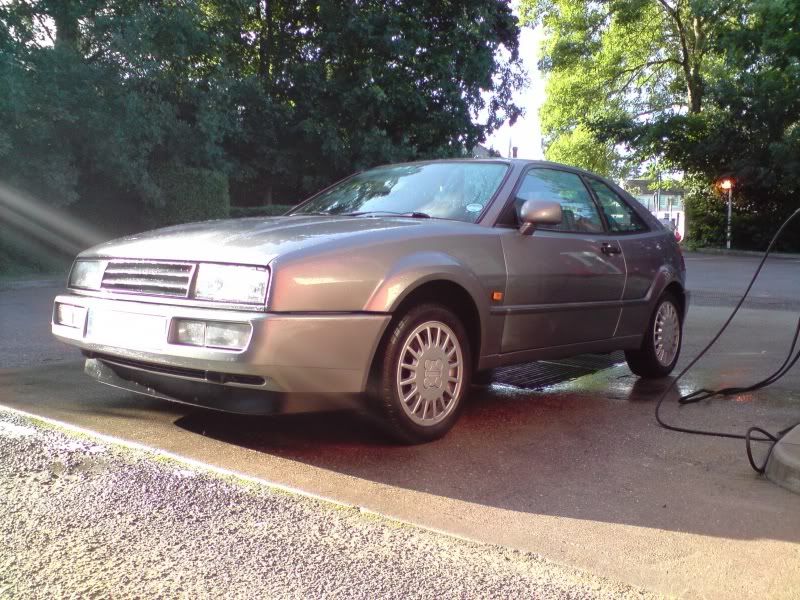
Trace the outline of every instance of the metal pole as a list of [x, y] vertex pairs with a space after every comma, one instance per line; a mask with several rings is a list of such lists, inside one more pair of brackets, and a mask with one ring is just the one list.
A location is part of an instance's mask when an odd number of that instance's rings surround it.
[[728, 190], [727, 222], [727, 249], [730, 250], [731, 248], [732, 232], [732, 185]]

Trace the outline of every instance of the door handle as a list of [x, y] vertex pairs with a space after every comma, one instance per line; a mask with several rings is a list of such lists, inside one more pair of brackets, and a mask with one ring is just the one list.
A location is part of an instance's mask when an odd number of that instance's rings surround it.
[[617, 246], [613, 244], [605, 242], [601, 246], [601, 250], [604, 254], [609, 255], [614, 255], [621, 254], [621, 249]]

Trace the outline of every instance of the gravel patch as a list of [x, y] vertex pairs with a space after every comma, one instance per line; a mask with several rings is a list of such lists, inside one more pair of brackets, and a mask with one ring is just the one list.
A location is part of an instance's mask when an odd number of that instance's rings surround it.
[[110, 444], [35, 422], [10, 412], [0, 410], [0, 598], [122, 598], [145, 597], [180, 598], [538, 598], [648, 598], [651, 594], [546, 561], [535, 555], [469, 542], [339, 506], [233, 477], [227, 477], [148, 452]]

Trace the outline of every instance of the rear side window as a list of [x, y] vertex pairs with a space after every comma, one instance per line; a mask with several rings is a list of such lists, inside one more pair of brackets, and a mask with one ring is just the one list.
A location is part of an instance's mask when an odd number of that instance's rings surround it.
[[586, 233], [600, 233], [604, 231], [602, 223], [596, 206], [580, 177], [572, 173], [551, 169], [536, 169], [528, 171], [517, 194], [515, 201], [516, 213], [518, 218], [520, 210], [525, 201], [533, 199], [554, 200], [561, 204], [563, 220], [560, 224], [553, 226], [542, 226], [538, 228], [565, 232]]
[[647, 227], [639, 215], [607, 185], [600, 181], [591, 178], [588, 180], [590, 186], [596, 195], [611, 232], [637, 232], [648, 231]]

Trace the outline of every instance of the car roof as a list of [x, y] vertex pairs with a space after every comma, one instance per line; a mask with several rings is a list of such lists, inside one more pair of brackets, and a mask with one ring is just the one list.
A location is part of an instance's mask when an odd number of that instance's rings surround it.
[[414, 164], [458, 163], [462, 162], [479, 163], [502, 163], [517, 168], [523, 168], [529, 166], [553, 167], [602, 179], [607, 181], [607, 178], [594, 172], [582, 168], [555, 162], [542, 160], [515, 158], [491, 157], [487, 158], [453, 157], [454, 158], [433, 159], [383, 164], [371, 168], [376, 168]]

